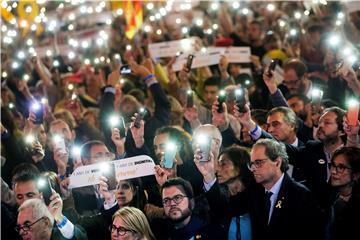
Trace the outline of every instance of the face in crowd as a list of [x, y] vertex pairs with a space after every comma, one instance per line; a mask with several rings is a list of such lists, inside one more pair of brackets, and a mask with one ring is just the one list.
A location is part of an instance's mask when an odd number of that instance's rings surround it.
[[317, 138], [322, 141], [325, 142], [329, 142], [336, 141], [336, 139], [340, 136], [344, 134], [343, 132], [338, 129], [337, 116], [334, 112], [330, 111], [329, 111], [327, 112], [326, 112], [320, 117], [319, 122], [319, 127], [316, 133]]
[[34, 180], [31, 180], [27, 181], [20, 181], [15, 183], [14, 187], [14, 191], [17, 205], [19, 206], [24, 202], [29, 199], [38, 198], [40, 199], [41, 198], [41, 194], [38, 189], [35, 181]]
[[177, 224], [181, 223], [190, 218], [192, 211], [190, 200], [181, 189], [181, 186], [171, 186], [163, 189], [162, 195], [163, 203], [165, 214], [170, 220], [176, 224]]
[[136, 194], [136, 190], [135, 188], [129, 181], [123, 180], [124, 181], [119, 181], [117, 188], [115, 192], [115, 196], [119, 207], [128, 206], [133, 200]]
[[278, 140], [284, 142], [291, 144], [293, 142], [290, 142], [291, 138], [294, 138], [294, 135], [296, 135], [295, 130], [295, 126], [286, 121], [284, 114], [285, 113], [279, 112], [275, 112], [267, 117], [267, 127], [268, 125], [267, 131]]
[[208, 85], [204, 87], [204, 98], [206, 105], [210, 106], [217, 100], [217, 96], [219, 92], [219, 87], [215, 85]]
[[239, 171], [235, 166], [233, 162], [232, 162], [227, 154], [222, 154], [219, 159], [218, 162], [217, 175], [218, 180], [220, 184], [225, 183], [232, 179], [233, 179], [239, 175]]
[[69, 148], [70, 148], [74, 141], [75, 137], [75, 132], [72, 130], [70, 128], [64, 121], [59, 121], [56, 123], [51, 125], [50, 130], [51, 135], [53, 136], [58, 135], [64, 138], [65, 142], [65, 145]]
[[257, 183], [264, 185], [269, 184], [274, 182], [277, 176], [278, 171], [280, 171], [281, 161], [280, 157], [274, 161], [273, 161], [266, 155], [265, 151], [266, 147], [262, 145], [258, 145], [254, 147], [253, 148], [251, 152], [251, 159], [249, 167], [252, 172]]

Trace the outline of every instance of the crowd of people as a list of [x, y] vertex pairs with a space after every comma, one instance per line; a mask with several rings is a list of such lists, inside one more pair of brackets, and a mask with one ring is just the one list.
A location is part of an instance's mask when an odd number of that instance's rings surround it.
[[[119, 15], [113, 22], [111, 43], [105, 51], [109, 60], [93, 65], [83, 62], [80, 55], [68, 60], [64, 55], [25, 58], [16, 69], [11, 65], [13, 57], [9, 51], [1, 54], [2, 75], [1, 99], [1, 234], [3, 239], [25, 239], [38, 240], [61, 239], [126, 239], [163, 240], [212, 239], [216, 240], [309, 239], [319, 240], [356, 239], [360, 206], [360, 149], [359, 128], [360, 64], [342, 52], [345, 46], [356, 57], [360, 22], [359, 11], [343, 14], [341, 27], [336, 20], [339, 12], [346, 11], [340, 2], [329, 2], [327, 8], [311, 10], [299, 20], [293, 13], [303, 8], [302, 2], [276, 2], [277, 9], [266, 9], [262, 3], [248, 3], [248, 12], [233, 10], [229, 2], [220, 3], [215, 12], [208, 9], [210, 3], [200, 3], [196, 10], [204, 11], [203, 26], [191, 25], [186, 33], [179, 28], [172, 29], [162, 19], [149, 23], [162, 29], [162, 34], [138, 31], [133, 41], [127, 40], [122, 36], [126, 23]], [[197, 48], [216, 46], [248, 46], [251, 50], [251, 62], [247, 64], [231, 63], [225, 55], [221, 57], [219, 64], [195, 69], [186, 63], [178, 73], [172, 69], [177, 57], [151, 59], [148, 50], [149, 43], [182, 39], [191, 36], [197, 37]], [[100, 177], [99, 184], [69, 189], [70, 176], [79, 167], [126, 159], [141, 155], [151, 156], [155, 163], [153, 175], [117, 181], [114, 191], [106, 175]], [[47, 179], [52, 191], [47, 193], [38, 181]], [[329, 42], [335, 33], [342, 37], [340, 46]], [[210, 34], [204, 33], [203, 28], [217, 24], [216, 30]], [[124, 125], [112, 123], [113, 116], [124, 119]], [[120, 67], [125, 65], [132, 73], [120, 73]], [[168, 154], [170, 144], [175, 145], [176, 153]], [[244, 96], [243, 104], [238, 98], [239, 91]], [[350, 98], [355, 105], [346, 105]], [[187, 18], [191, 22], [193, 16], [188, 13]], [[278, 75], [278, 66], [284, 71]], [[244, 67], [251, 70], [247, 73], [243, 72]], [[277, 61], [277, 67], [270, 66]]]

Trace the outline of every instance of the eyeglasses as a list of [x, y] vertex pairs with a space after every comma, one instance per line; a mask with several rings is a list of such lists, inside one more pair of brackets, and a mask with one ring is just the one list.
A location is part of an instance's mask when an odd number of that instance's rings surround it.
[[89, 155], [89, 158], [102, 159], [108, 159], [112, 160], [115, 159], [115, 154], [114, 154], [110, 152], [102, 153], [104, 152], [98, 152], [100, 153], [96, 153], [94, 156], [90, 157]]
[[47, 217], [41, 217], [41, 218], [37, 220], [31, 224], [17, 225], [14, 227], [15, 230], [20, 233], [21, 229], [22, 230], [27, 233], [27, 232], [32, 230], [31, 227], [38, 222], [46, 218]]
[[247, 165], [249, 170], [251, 170], [253, 166], [256, 168], [261, 168], [266, 160], [270, 159], [269, 158], [265, 158], [263, 159], [257, 159], [253, 161], [250, 161]]
[[342, 174], [346, 169], [351, 170], [351, 168], [346, 166], [342, 164], [336, 165], [333, 163], [331, 163], [330, 167], [331, 169], [335, 169], [337, 173], [341, 173]]
[[273, 128], [277, 128], [283, 123], [278, 121], [272, 121], [274, 122], [266, 123], [267, 128], [269, 128], [271, 125]]
[[176, 195], [172, 198], [164, 198], [163, 201], [163, 205], [167, 207], [170, 206], [172, 201], [174, 201], [176, 205], [180, 204], [184, 198], [188, 197], [183, 195], [177, 194], [179, 195]]
[[287, 80], [289, 81], [283, 80], [282, 82], [283, 84], [288, 85], [297, 85], [299, 81], [300, 83], [301, 79], [302, 78], [297, 78], [299, 79], [291, 80]]
[[116, 231], [118, 235], [123, 236], [128, 232], [134, 232], [134, 233], [136, 232], [130, 229], [127, 229], [121, 226], [118, 227], [114, 225], [111, 226], [111, 231]]

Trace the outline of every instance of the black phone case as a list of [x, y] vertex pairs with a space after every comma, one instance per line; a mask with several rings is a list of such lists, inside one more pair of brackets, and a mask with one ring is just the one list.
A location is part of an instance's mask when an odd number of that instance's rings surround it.
[[40, 189], [40, 190], [42, 193], [44, 201], [47, 206], [49, 205], [51, 201], [50, 202], [50, 198], [52, 195], [51, 184], [49, 178], [46, 178], [45, 182], [46, 182], [45, 186]]
[[275, 70], [276, 65], [279, 63], [279, 59], [272, 59], [268, 69], [267, 75], [270, 77], [274, 76], [273, 75], [271, 72]]
[[224, 103], [226, 98], [226, 95], [221, 96], [220, 94], [218, 97], [218, 107], [217, 111], [218, 113], [222, 113], [223, 111], [222, 103]]
[[115, 169], [115, 165], [112, 163], [110, 163], [109, 166], [109, 170], [105, 175], [106, 179], [107, 177], [108, 190], [115, 190], [117, 185], [116, 174]]
[[188, 92], [187, 95], [187, 100], [186, 104], [187, 108], [192, 108], [194, 104], [193, 99], [193, 94], [191, 91], [190, 95]]
[[125, 125], [124, 118], [122, 117], [120, 117], [118, 129], [119, 129], [120, 137], [122, 138], [126, 137], [125, 129]]
[[142, 112], [139, 113], [138, 112], [134, 122], [134, 126], [137, 128], [140, 128], [140, 122], [143, 118], [145, 114], [145, 112], [140, 113]]
[[35, 116], [35, 120], [34, 124], [39, 125], [43, 123], [44, 112], [44, 108], [43, 108], [42, 104], [41, 104], [39, 109], [36, 111], [34, 111]]
[[245, 92], [243, 88], [242, 91], [243, 94], [239, 95], [236, 95], [236, 101], [235, 101], [238, 108], [241, 113], [245, 112], [245, 103], [246, 105]]

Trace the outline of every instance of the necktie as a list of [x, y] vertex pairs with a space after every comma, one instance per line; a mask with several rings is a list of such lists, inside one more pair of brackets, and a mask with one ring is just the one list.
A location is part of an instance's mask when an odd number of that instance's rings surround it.
[[273, 193], [270, 191], [266, 191], [265, 194], [265, 218], [267, 223], [269, 222], [269, 218], [271, 205], [271, 201], [270, 199]]

